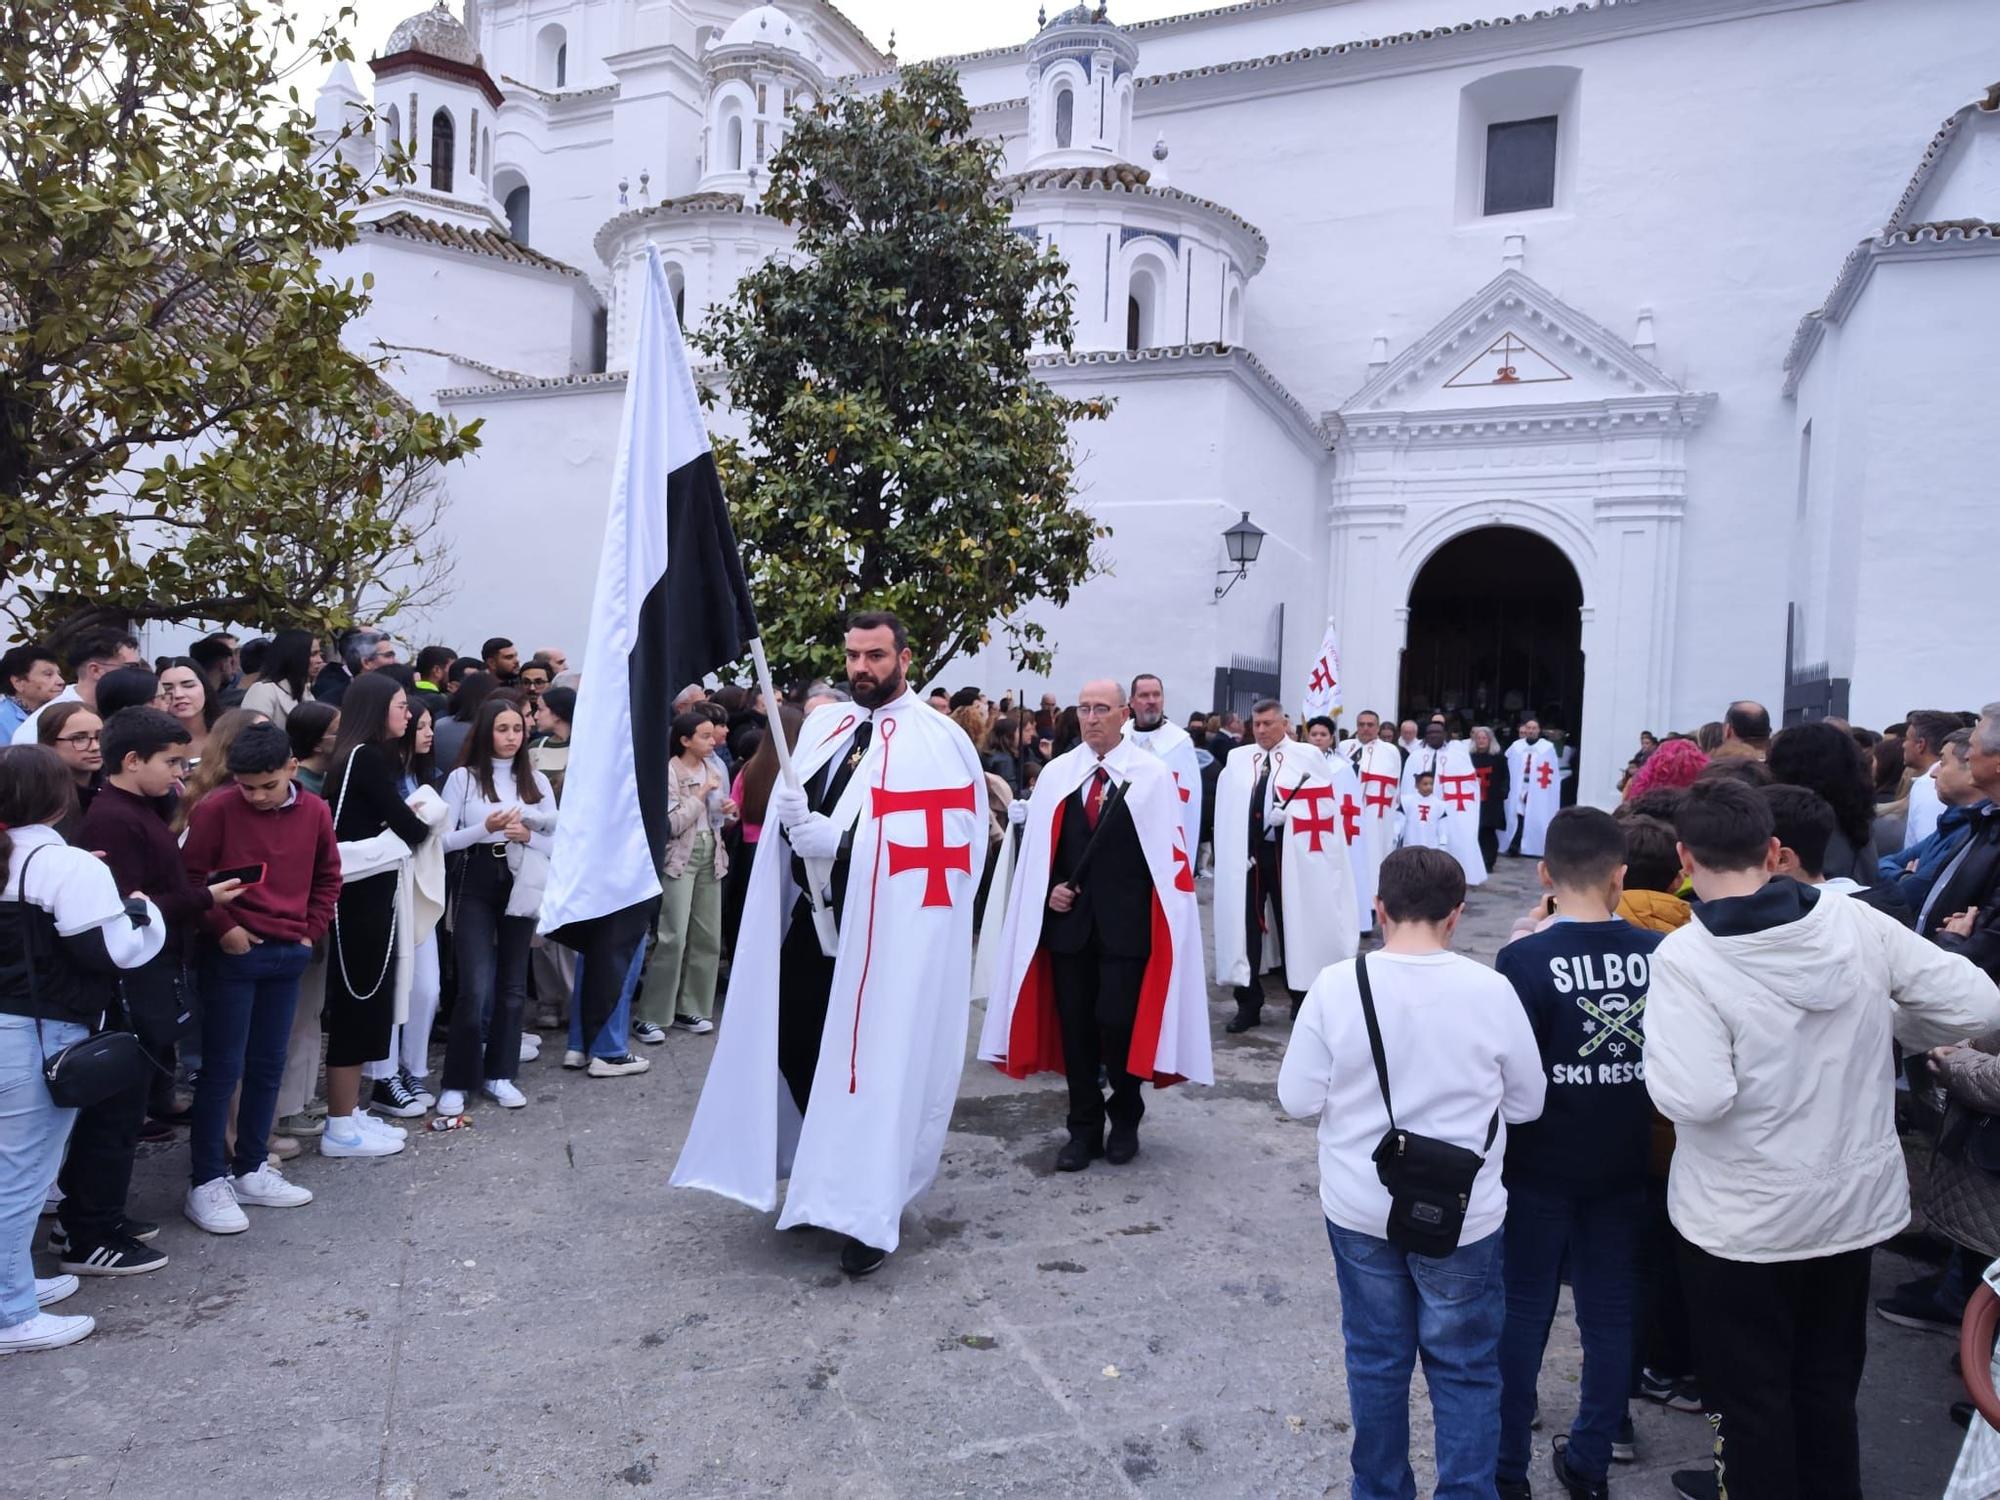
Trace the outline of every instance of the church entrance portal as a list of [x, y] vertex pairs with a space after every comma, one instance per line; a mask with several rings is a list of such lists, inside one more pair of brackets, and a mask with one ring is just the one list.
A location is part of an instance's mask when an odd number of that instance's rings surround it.
[[1440, 547], [1422, 567], [1410, 592], [1406, 641], [1402, 658], [1399, 711], [1405, 719], [1439, 707], [1461, 718], [1467, 727], [1485, 723], [1505, 732], [1529, 712], [1575, 737], [1580, 722], [1584, 663], [1581, 641], [1582, 588], [1574, 568], [1557, 546], [1533, 532], [1513, 527], [1488, 527], [1462, 535]]

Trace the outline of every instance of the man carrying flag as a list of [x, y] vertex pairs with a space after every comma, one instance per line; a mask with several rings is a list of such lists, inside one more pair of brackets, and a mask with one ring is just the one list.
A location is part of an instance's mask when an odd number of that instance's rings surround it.
[[541, 932], [580, 953], [577, 997], [587, 1050], [595, 1055], [637, 947], [650, 927], [661, 891], [659, 873], [666, 837], [671, 693], [740, 658], [758, 629], [661, 264], [651, 250], [590, 625], [587, 665], [575, 712], [560, 820], [540, 917]]
[[1295, 1006], [1325, 966], [1353, 956], [1358, 947], [1358, 923], [1336, 918], [1357, 909], [1348, 846], [1362, 831], [1359, 798], [1341, 799], [1325, 755], [1310, 744], [1291, 740], [1283, 706], [1272, 699], [1256, 704], [1251, 721], [1253, 743], [1232, 750], [1218, 783], [1214, 835], [1214, 930], [1216, 982], [1232, 986], [1239, 1012], [1225, 1027], [1233, 1035], [1259, 1025], [1264, 995], [1262, 973], [1281, 964]]
[[1163, 681], [1156, 675], [1145, 672], [1134, 677], [1130, 691], [1130, 717], [1124, 727], [1124, 738], [1154, 754], [1171, 773], [1176, 788], [1184, 848], [1191, 861], [1199, 853], [1203, 788], [1195, 747], [1187, 731], [1165, 716]]
[[[1126, 716], [1125, 694], [1114, 680], [1085, 683], [1077, 704], [1082, 743], [1046, 766], [1026, 807], [1023, 849], [996, 963], [997, 982], [980, 1039], [979, 1055], [1016, 1079], [1044, 1071], [1063, 1071], [1069, 1084], [1068, 1139], [1056, 1158], [1057, 1171], [1083, 1171], [1098, 1155], [1119, 1166], [1137, 1155], [1142, 1083], [1213, 1082], [1198, 906], [1173, 778], [1158, 761], [1121, 736]], [[1099, 1069], [1111, 1085], [1108, 1107]]]
[[[778, 1228], [809, 1224], [844, 1233], [841, 1267], [855, 1277], [873, 1272], [899, 1244], [901, 1212], [935, 1177], [962, 1071], [970, 1002], [973, 909], [986, 843], [985, 778], [977, 755], [963, 731], [909, 691], [909, 655], [903, 623], [890, 613], [862, 613], [851, 618], [844, 643], [852, 703], [828, 703], [806, 718], [793, 763], [803, 788], [774, 788], [768, 814], [783, 836], [760, 839], [733, 961], [727, 1014], [673, 1183], [715, 1192], [767, 1212], [777, 1204], [777, 1180], [790, 1175]], [[830, 949], [815, 918], [814, 893], [833, 913], [838, 927]]]

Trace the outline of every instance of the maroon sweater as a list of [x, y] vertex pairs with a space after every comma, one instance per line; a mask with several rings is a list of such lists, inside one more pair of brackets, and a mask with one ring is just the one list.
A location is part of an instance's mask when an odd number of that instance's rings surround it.
[[201, 917], [205, 931], [218, 938], [236, 925], [265, 940], [316, 943], [331, 922], [341, 885], [340, 862], [330, 811], [324, 801], [299, 787], [287, 805], [269, 813], [252, 809], [232, 783], [211, 793], [194, 808], [180, 853], [191, 880], [206, 885], [212, 872], [261, 862], [267, 867], [263, 884], [244, 890], [230, 906], [213, 908]]

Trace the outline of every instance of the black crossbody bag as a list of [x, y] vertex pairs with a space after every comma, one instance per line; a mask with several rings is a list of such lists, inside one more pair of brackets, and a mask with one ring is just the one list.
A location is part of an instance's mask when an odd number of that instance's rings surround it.
[[[1480, 1152], [1400, 1128], [1395, 1122], [1383, 1046], [1364, 955], [1357, 958], [1356, 975], [1378, 1083], [1391, 1124], [1372, 1155], [1381, 1182], [1392, 1196], [1387, 1228], [1387, 1241], [1404, 1252], [1434, 1258], [1450, 1256], [1458, 1247], [1473, 1185], [1487, 1158]], [[1500, 1116], [1496, 1108], [1486, 1136], [1485, 1151], [1492, 1149]]]

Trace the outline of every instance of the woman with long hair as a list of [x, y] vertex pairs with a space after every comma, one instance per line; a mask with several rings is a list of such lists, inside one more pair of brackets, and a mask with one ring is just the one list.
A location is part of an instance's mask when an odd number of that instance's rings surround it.
[[315, 795], [322, 795], [338, 733], [339, 709], [316, 700], [308, 700], [295, 707], [287, 718], [285, 727], [299, 766], [296, 777], [299, 783]]
[[[403, 1150], [405, 1133], [364, 1113], [360, 1102], [362, 1066], [388, 1054], [397, 989], [395, 928], [401, 870], [393, 867], [359, 878], [344, 879], [330, 931], [325, 1004], [327, 1124], [320, 1153], [341, 1158], [389, 1155]], [[404, 770], [401, 746], [410, 715], [403, 687], [376, 671], [349, 682], [340, 705], [340, 725], [324, 795], [334, 811], [336, 838], [344, 844], [373, 840], [388, 830], [413, 849], [429, 838], [430, 828], [405, 801], [400, 786]]]
[[[440, 1000], [441, 978], [436, 933], [441, 907], [413, 902], [412, 919], [421, 925], [410, 934], [411, 968], [407, 1015], [392, 1027], [388, 1053], [364, 1066], [363, 1077], [369, 1082], [371, 1107], [385, 1115], [400, 1118], [419, 1117], [436, 1103], [436, 1097], [423, 1085], [429, 1074], [428, 1053], [430, 1036]], [[438, 780], [433, 763], [433, 711], [421, 696], [412, 706], [401, 748], [405, 770], [398, 788], [406, 801], [416, 798], [420, 789], [435, 794]]]
[[200, 668], [191, 658], [181, 657], [171, 661], [159, 675], [158, 689], [163, 701], [161, 705], [190, 735], [187, 757], [190, 767], [197, 767], [206, 754], [208, 735], [218, 715], [218, 707]]
[[277, 631], [266, 650], [259, 679], [247, 689], [242, 700], [242, 707], [265, 713], [272, 723], [288, 728], [290, 715], [307, 697], [315, 670], [313, 664], [318, 655], [318, 641], [311, 632], [299, 629], [285, 629]]
[[174, 815], [173, 830], [177, 836], [185, 832], [189, 816], [202, 799], [231, 780], [227, 767], [228, 752], [237, 737], [247, 725], [266, 721], [264, 715], [247, 709], [231, 709], [220, 714], [208, 733], [207, 751], [202, 765], [194, 770], [186, 780]]
[[728, 875], [728, 858], [713, 828], [712, 815], [724, 803], [724, 779], [711, 757], [725, 730], [699, 704], [676, 715], [669, 732], [668, 835], [662, 863], [662, 900], [658, 939], [635, 1009], [633, 1035], [652, 1045], [664, 1041], [667, 1024], [700, 1033], [710, 1032], [721, 950], [720, 882]]
[[165, 925], [157, 909], [143, 896], [129, 903], [107, 867], [87, 851], [66, 846], [56, 827], [75, 815], [74, 770], [49, 748], [39, 745], [0, 748], [0, 1353], [48, 1350], [74, 1343], [94, 1331], [93, 1319], [42, 1312], [79, 1289], [74, 1275], [37, 1279], [30, 1250], [37, 1220], [78, 1112], [56, 1105], [43, 1074], [45, 1058], [97, 1031], [114, 998], [116, 974], [152, 961], [164, 945]]
[[1486, 726], [1478, 726], [1471, 730], [1469, 752], [1474, 771], [1480, 778], [1482, 799], [1479, 818], [1479, 844], [1485, 865], [1489, 873], [1496, 867], [1500, 833], [1504, 826], [1506, 801], [1510, 789], [1508, 764], [1492, 730]]
[[54, 751], [71, 776], [75, 811], [71, 826], [86, 810], [102, 784], [103, 755], [101, 745], [103, 722], [94, 710], [79, 701], [53, 703], [39, 715], [36, 729], [38, 744]]
[[458, 980], [438, 1105], [441, 1116], [463, 1114], [467, 1095], [476, 1087], [504, 1108], [521, 1108], [528, 1101], [515, 1084], [521, 1057], [528, 963], [537, 910], [542, 881], [558, 815], [553, 790], [525, 753], [526, 723], [518, 705], [488, 691], [466, 741], [460, 764], [446, 779], [444, 849], [460, 858], [453, 880], [454, 942]]
[[1775, 780], [1817, 791], [1833, 808], [1837, 827], [1826, 853], [1824, 873], [1827, 877], [1848, 876], [1864, 886], [1876, 884], [1878, 856], [1873, 837], [1875, 802], [1872, 778], [1859, 747], [1846, 730], [1824, 722], [1797, 724], [1781, 731], [1772, 739], [1765, 763]]
[[1624, 801], [1629, 807], [1650, 792], [1661, 790], [1682, 790], [1692, 785], [1709, 763], [1709, 758], [1695, 741], [1681, 737], [1670, 737], [1660, 743], [1633, 775], [1625, 788]]

